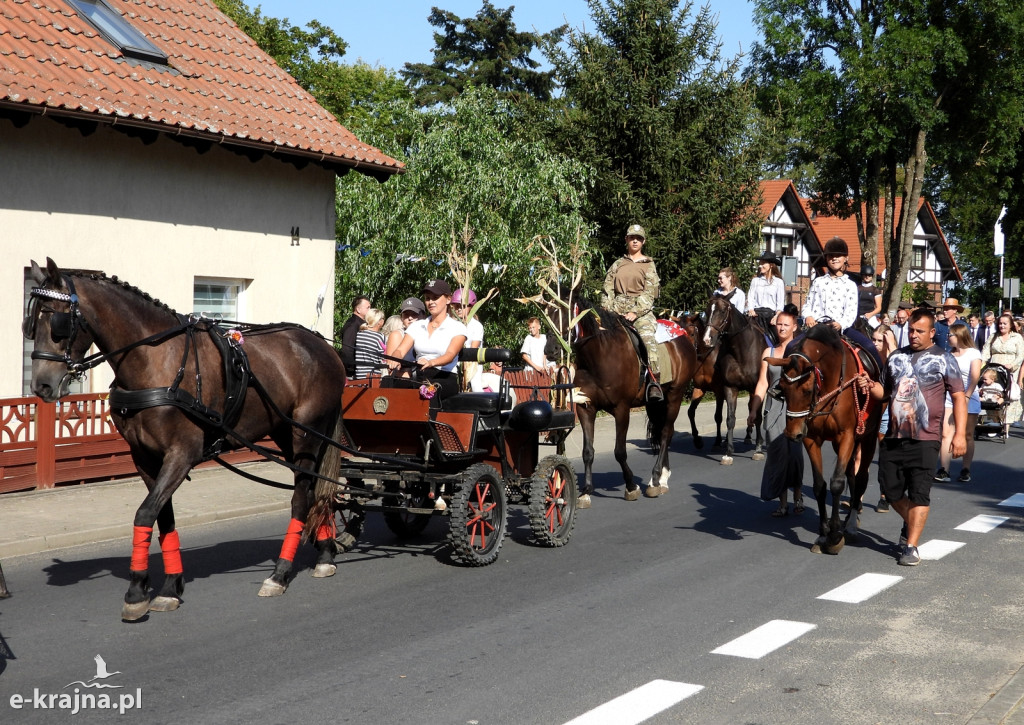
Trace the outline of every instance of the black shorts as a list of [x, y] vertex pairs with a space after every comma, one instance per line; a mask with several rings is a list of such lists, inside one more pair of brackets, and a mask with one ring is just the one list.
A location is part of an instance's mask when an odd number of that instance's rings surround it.
[[895, 502], [906, 496], [913, 505], [930, 506], [930, 492], [940, 447], [940, 441], [921, 441], [909, 439], [886, 438], [882, 440], [879, 460], [880, 472], [879, 480], [881, 489], [888, 501]]

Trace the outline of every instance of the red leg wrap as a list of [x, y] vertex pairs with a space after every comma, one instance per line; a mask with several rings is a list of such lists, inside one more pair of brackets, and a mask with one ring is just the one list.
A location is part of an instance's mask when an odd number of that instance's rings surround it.
[[133, 541], [133, 547], [130, 568], [133, 571], [138, 571], [143, 572], [148, 570], [149, 552], [151, 541], [153, 527], [134, 526]]
[[289, 561], [293, 561], [298, 547], [304, 526], [303, 522], [293, 518], [290, 522], [282, 547], [280, 557]]
[[317, 528], [316, 540], [318, 543], [327, 539], [332, 539], [336, 537], [336, 527], [333, 519]]
[[161, 547], [164, 565], [164, 570], [166, 575], [183, 573], [183, 567], [180, 552], [180, 545], [178, 532], [174, 530], [166, 534], [161, 533], [159, 537], [159, 542]]

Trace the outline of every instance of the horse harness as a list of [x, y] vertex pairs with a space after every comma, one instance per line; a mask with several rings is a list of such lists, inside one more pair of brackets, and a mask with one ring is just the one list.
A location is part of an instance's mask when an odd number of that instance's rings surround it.
[[[790, 353], [788, 357], [798, 357], [805, 360], [812, 368], [797, 376], [790, 376], [783, 371], [781, 376], [791, 383], [799, 382], [813, 373], [814, 379], [811, 400], [808, 409], [801, 411], [792, 411], [787, 408], [786, 418], [806, 417], [811, 418], [830, 415], [838, 400], [839, 395], [847, 388], [856, 384], [856, 376], [845, 381], [846, 369], [847, 349], [853, 354], [858, 366], [857, 376], [865, 373], [866, 369], [857, 349], [844, 338], [840, 339], [845, 346], [842, 357], [839, 381], [837, 387], [819, 398], [819, 394], [823, 381], [823, 376], [819, 367], [812, 362], [801, 350]], [[853, 390], [854, 403], [857, 413], [856, 434], [861, 435], [865, 431], [868, 403], [867, 395], [863, 405], [856, 389]], [[828, 409], [821, 408], [828, 404]]]

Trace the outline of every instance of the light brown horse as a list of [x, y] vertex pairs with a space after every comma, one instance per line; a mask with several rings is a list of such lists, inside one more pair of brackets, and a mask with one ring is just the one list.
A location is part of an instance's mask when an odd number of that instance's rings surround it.
[[[319, 335], [297, 325], [247, 326], [232, 344], [238, 352], [232, 358], [213, 336], [228, 337], [208, 321], [180, 315], [136, 288], [101, 274], [61, 270], [48, 258], [45, 271], [33, 261], [31, 302], [22, 332], [33, 341], [32, 391], [48, 403], [67, 395], [69, 380], [105, 361], [116, 373], [110, 397], [110, 416], [128, 444], [135, 464], [149, 492], [135, 515], [132, 560], [121, 618], [133, 622], [151, 611], [175, 610], [182, 600], [184, 577], [171, 497], [191, 469], [204, 460], [269, 435], [281, 450], [280, 457], [296, 471], [289, 529], [273, 574], [264, 582], [260, 596], [284, 594], [310, 507], [309, 489], [317, 466], [336, 448], [324, 446], [324, 435], [340, 422], [344, 367], [335, 349]], [[148, 563], [154, 524], [158, 524], [166, 580], [156, 597], [150, 601]], [[315, 576], [333, 575], [333, 531], [316, 531], [319, 554]], [[246, 367], [247, 384], [238, 385], [225, 358], [233, 367]], [[85, 357], [93, 343], [101, 353]]]
[[[853, 348], [828, 324], [818, 324], [788, 346], [785, 357], [768, 358], [768, 364], [782, 366], [780, 386], [787, 403], [787, 437], [804, 442], [813, 470], [813, 488], [819, 511], [819, 535], [811, 550], [815, 553], [838, 554], [846, 542], [855, 539], [859, 526], [859, 509], [867, 486], [871, 462], [878, 442], [877, 434], [883, 409], [880, 404], [857, 392], [856, 377], [863, 369]], [[826, 489], [821, 449], [824, 441], [832, 441], [838, 460]], [[839, 522], [840, 500], [848, 485], [850, 490], [850, 508], [843, 526]], [[832, 494], [831, 514], [827, 515], [827, 492]], [[857, 469], [858, 450], [862, 465]]]

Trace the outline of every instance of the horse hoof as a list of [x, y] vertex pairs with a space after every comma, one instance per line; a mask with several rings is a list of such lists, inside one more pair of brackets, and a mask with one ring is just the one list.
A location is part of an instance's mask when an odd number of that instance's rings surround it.
[[312, 573], [313, 578], [325, 578], [333, 576], [336, 573], [337, 567], [334, 563], [321, 563], [316, 565]]
[[644, 491], [644, 496], [648, 498], [658, 498], [661, 494], [666, 492], [661, 486], [649, 485]]
[[752, 460], [757, 461], [763, 460], [765, 458], [765, 454], [761, 452], [755, 452], [752, 456]]
[[703, 448], [703, 439], [699, 436], [693, 438], [694, 447], [699, 450]]
[[591, 497], [589, 494], [585, 494], [578, 497], [577, 502], [577, 509], [589, 509], [591, 506]]
[[824, 553], [831, 555], [838, 555], [843, 548], [845, 544], [844, 538], [840, 538], [838, 541], [831, 545], [827, 545], [824, 549]]
[[814, 554], [819, 554], [823, 553], [821, 548], [819, 544], [816, 543], [811, 547], [810, 552]]
[[150, 602], [148, 599], [141, 602], [133, 603], [125, 603], [122, 608], [122, 621], [136, 621], [148, 613], [150, 606]]
[[733, 457], [731, 456], [726, 455], [722, 457], [721, 461], [721, 465], [732, 465], [733, 463]]
[[263, 582], [257, 596], [264, 597], [270, 597], [283, 595], [285, 592], [287, 587], [276, 582], [269, 578]]
[[639, 487], [638, 487], [631, 490], [627, 489], [624, 494], [624, 499], [627, 501], [634, 501], [638, 500], [640, 495], [640, 491]]
[[156, 596], [150, 603], [149, 607], [150, 611], [164, 612], [173, 611], [179, 608], [181, 602], [177, 597], [161, 596]]

